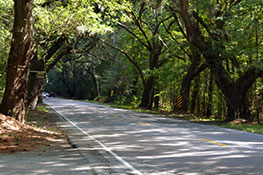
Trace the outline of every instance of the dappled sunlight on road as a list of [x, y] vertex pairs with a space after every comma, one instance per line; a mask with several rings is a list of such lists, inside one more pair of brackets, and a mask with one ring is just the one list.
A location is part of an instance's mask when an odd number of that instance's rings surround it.
[[[65, 115], [77, 125], [102, 143], [112, 151], [120, 156], [144, 174], [154, 175], [183, 174], [244, 174], [244, 172], [249, 172], [246, 174], [261, 174], [263, 170], [261, 163], [263, 156], [263, 136], [252, 134], [246, 134], [227, 129], [181, 121], [179, 120], [135, 112], [87, 103], [74, 101], [69, 103], [59, 100], [54, 103], [54, 108]], [[89, 146], [83, 146], [83, 150], [91, 152], [102, 151], [107, 152], [86, 135], [82, 137], [86, 138], [81, 140]]]
[[[46, 174], [67, 175], [71, 175], [73, 174], [78, 175], [82, 174], [89, 175], [91, 167], [89, 166], [87, 161], [73, 150], [69, 148], [60, 151], [55, 151], [39, 152], [35, 151], [16, 154], [10, 155], [1, 155], [0, 159], [1, 175], [19, 175], [24, 174], [41, 175]], [[13, 166], [15, 168], [9, 168]]]

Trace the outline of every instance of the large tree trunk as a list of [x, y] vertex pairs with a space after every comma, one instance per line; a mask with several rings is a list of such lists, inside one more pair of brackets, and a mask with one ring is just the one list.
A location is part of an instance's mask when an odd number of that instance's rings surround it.
[[38, 97], [40, 96], [40, 93], [42, 89], [43, 85], [43, 79], [41, 78], [39, 78], [37, 71], [44, 71], [44, 59], [38, 59], [37, 53], [36, 52], [33, 58], [30, 63], [30, 71], [28, 79], [28, 106], [33, 110], [35, 109], [38, 101]]
[[208, 100], [206, 114], [206, 118], [210, 118], [210, 117], [212, 114], [212, 109], [213, 93], [213, 77], [211, 73], [210, 74], [210, 75], [208, 87]]
[[230, 121], [240, 118], [246, 119], [246, 120], [250, 122], [253, 118], [248, 107], [247, 102], [247, 93], [248, 89], [244, 88], [244, 85], [243, 87], [235, 85], [235, 86], [232, 87], [230, 92], [227, 94], [225, 94], [226, 101], [227, 107], [227, 120]]
[[[140, 106], [142, 108], [152, 109], [153, 98], [154, 96], [154, 91], [156, 84], [158, 78], [157, 77], [154, 72], [156, 70], [159, 68], [159, 61], [160, 49], [152, 49], [154, 50], [150, 50], [150, 52], [149, 67], [151, 72], [149, 73], [153, 74], [148, 77], [150, 78], [145, 79], [144, 89]], [[158, 45], [157, 43], [156, 45]]]
[[190, 57], [191, 61], [191, 65], [189, 67], [187, 71], [187, 73], [183, 78], [181, 85], [182, 104], [182, 108], [181, 109], [185, 111], [188, 111], [189, 95], [189, 93], [191, 85], [192, 80], [201, 72], [206, 68], [206, 65], [202, 65], [199, 67], [198, 68], [200, 61], [200, 56], [199, 54], [194, 52], [192, 56]]
[[199, 89], [199, 85], [200, 77], [199, 75], [194, 81], [194, 87], [192, 92], [191, 99], [190, 112], [194, 114], [195, 112], [197, 101]]
[[24, 123], [27, 110], [27, 106], [26, 102], [27, 98], [27, 87], [26, 89], [27, 82], [27, 78], [28, 68], [31, 56], [32, 40], [32, 33], [33, 29], [32, 22], [32, 14], [33, 0], [14, 0], [14, 7], [15, 13], [13, 31], [13, 36], [11, 44], [11, 48], [8, 60], [7, 73], [6, 84], [4, 96], [0, 108], [0, 112], [4, 114], [9, 115], [16, 118], [20, 122]]
[[[53, 68], [58, 61], [65, 55], [69, 53], [70, 49], [70, 47], [66, 47], [63, 49], [60, 48], [62, 47], [65, 40], [64, 38], [59, 38], [48, 50], [46, 55], [44, 57], [39, 59], [37, 51], [36, 52], [33, 58], [30, 63], [30, 71], [28, 79], [28, 106], [30, 106], [32, 110], [34, 110], [39, 100], [40, 93], [43, 88], [43, 79], [38, 78], [38, 75], [36, 71], [42, 71], [42, 72], [46, 71], [46, 73]], [[54, 61], [53, 61], [49, 64], [46, 63], [52, 58], [54, 58]], [[62, 50], [58, 51], [60, 49]]]
[[160, 96], [159, 95], [155, 96], [155, 95], [160, 93], [158, 88], [157, 85], [154, 91], [152, 99], [153, 98], [154, 105], [154, 109], [159, 109], [159, 108], [160, 104], [159, 106], [160, 100]]
[[147, 81], [146, 79], [146, 86], [144, 86], [144, 89], [141, 102], [140, 105], [141, 108], [151, 109], [152, 107], [152, 101], [151, 99], [155, 83], [155, 79], [152, 75]]
[[[210, 63], [208, 63], [211, 71], [213, 72], [213, 76], [216, 83], [224, 95], [227, 105], [227, 120], [231, 121], [237, 118], [244, 118], [250, 121], [252, 119], [251, 114], [247, 105], [247, 93], [249, 89], [256, 80], [256, 79], [262, 75], [263, 71], [263, 70], [259, 70], [255, 67], [251, 66], [238, 80], [234, 81], [232, 80], [224, 69], [220, 60], [215, 56], [209, 56], [205, 54], [204, 54], [206, 58]], [[211, 57], [215, 58], [212, 61]]]

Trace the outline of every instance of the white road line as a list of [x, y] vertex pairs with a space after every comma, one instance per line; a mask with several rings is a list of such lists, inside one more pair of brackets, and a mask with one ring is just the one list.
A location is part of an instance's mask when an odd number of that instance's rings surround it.
[[118, 155], [112, 151], [102, 143], [96, 139], [94, 137], [84, 130], [76, 125], [75, 123], [70, 120], [65, 116], [61, 113], [55, 110], [52, 106], [47, 103], [49, 106], [59, 114], [70, 123], [75, 127], [78, 129], [84, 134], [88, 136], [97, 143], [106, 151], [114, 157], [120, 162], [128, 169], [132, 171], [131, 173], [135, 175], [143, 175], [140, 171], [135, 168], [126, 161], [123, 159]]

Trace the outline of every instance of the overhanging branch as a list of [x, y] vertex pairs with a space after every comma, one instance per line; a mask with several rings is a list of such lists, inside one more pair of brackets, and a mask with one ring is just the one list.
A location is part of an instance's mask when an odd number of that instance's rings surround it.
[[96, 38], [93, 36], [89, 36], [92, 38], [96, 39], [105, 44], [113, 49], [114, 49], [118, 51], [124, 55], [136, 68], [142, 80], [142, 82], [146, 87], [146, 82], [144, 77], [143, 74], [143, 73], [137, 62], [128, 55], [129, 54], [124, 51], [124, 50], [113, 45], [108, 43], [108, 42], [100, 38]]
[[149, 46], [145, 43], [134, 33], [129, 29], [127, 28], [129, 27], [127, 27], [121, 23], [119, 22], [117, 22], [118, 26], [122, 27], [124, 29], [134, 37], [144, 46], [148, 49], [149, 49]]

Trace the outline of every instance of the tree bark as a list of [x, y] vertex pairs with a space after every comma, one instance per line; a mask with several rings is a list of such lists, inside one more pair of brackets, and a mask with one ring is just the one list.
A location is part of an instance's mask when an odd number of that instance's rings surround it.
[[[43, 79], [38, 77], [38, 73], [36, 72], [29, 72], [28, 81], [28, 106], [33, 110], [35, 109], [36, 105], [37, 101], [38, 103], [38, 98], [40, 95], [41, 90], [43, 85]], [[44, 60], [42, 59], [38, 59], [37, 53], [36, 52], [33, 58], [30, 63], [30, 71], [44, 71]]]
[[206, 114], [206, 118], [209, 118], [212, 114], [212, 108], [213, 92], [213, 77], [211, 73], [210, 74], [210, 75], [208, 87], [208, 100]]
[[[190, 59], [191, 60], [191, 64], [188, 69], [187, 72], [187, 73], [183, 78], [181, 85], [181, 92], [180, 90], [182, 97], [182, 110], [187, 111], [188, 111], [189, 95], [189, 93], [191, 85], [192, 80], [197, 76], [204, 70], [206, 69], [207, 65], [205, 64], [203, 64], [199, 66], [200, 62], [200, 54], [196, 52], [198, 51], [193, 51], [193, 54]], [[176, 110], [175, 108], [174, 111]]]
[[160, 102], [160, 96], [159, 95], [155, 96], [155, 94], [161, 93], [160, 92], [157, 86], [156, 87], [153, 94], [154, 108], [155, 109], [157, 109], [158, 111], [160, 104], [159, 105]]
[[152, 109], [152, 101], [151, 99], [154, 87], [155, 81], [155, 79], [152, 75], [150, 78], [146, 80], [146, 86], [144, 86], [144, 89], [141, 102], [140, 105], [141, 108], [150, 109]]
[[[181, 88], [182, 104], [182, 108], [180, 108], [184, 111], [188, 111], [189, 94], [190, 89], [192, 80], [194, 77], [192, 75], [192, 66], [190, 66], [188, 70], [186, 75], [183, 78], [183, 80], [181, 84]], [[176, 110], [175, 108], [174, 111]]]
[[[199, 101], [198, 103], [197, 102], [198, 98], [199, 86], [200, 76], [198, 76], [194, 81], [194, 86], [191, 98], [191, 101], [190, 112], [194, 114], [195, 112], [196, 106], [199, 108]], [[197, 114], [198, 114], [199, 116], [200, 112], [198, 108], [198, 112], [195, 113]], [[196, 105], [196, 104], [198, 104], [198, 105]]]
[[206, 95], [208, 88], [208, 77], [206, 76], [204, 76], [203, 83], [204, 85], [202, 87], [202, 96], [199, 97], [202, 99], [201, 106], [201, 111], [202, 109], [201, 115], [204, 116], [206, 115], [206, 103], [207, 105], [206, 99]]
[[[38, 53], [35, 53], [35, 55], [31, 61], [30, 64], [30, 71], [46, 71], [47, 74], [63, 56], [69, 53], [70, 53], [70, 47], [66, 47], [62, 49], [61, 48], [62, 47], [65, 40], [66, 39], [60, 38], [48, 49], [48, 50], [46, 55], [42, 58], [38, 59]], [[31, 106], [32, 111], [36, 107], [34, 107], [33, 103], [37, 102], [39, 100], [37, 100], [40, 94], [40, 92], [43, 88], [43, 79], [39, 79], [36, 72], [31, 72], [29, 73], [28, 82], [28, 106]], [[54, 61], [49, 64], [46, 63], [54, 56]], [[57, 50], [61, 49], [60, 51]]]
[[[159, 49], [152, 49], [154, 50], [150, 50], [149, 67], [152, 75], [150, 75], [148, 79], [145, 79], [144, 89], [142, 97], [142, 100], [140, 106], [141, 108], [152, 109], [153, 98], [154, 94], [154, 89], [156, 84], [157, 78], [157, 77], [153, 71], [158, 69], [159, 67], [159, 57], [160, 53], [158, 53]], [[154, 44], [158, 45], [157, 43]]]
[[7, 115], [10, 115], [15, 118], [22, 123], [24, 123], [27, 112], [27, 86], [27, 78], [28, 68], [31, 56], [32, 40], [32, 33], [33, 29], [32, 20], [32, 16], [33, 0], [14, 0], [14, 8], [15, 14], [14, 18], [13, 33], [10, 52], [8, 60], [6, 84], [4, 96], [0, 108], [0, 112]]

